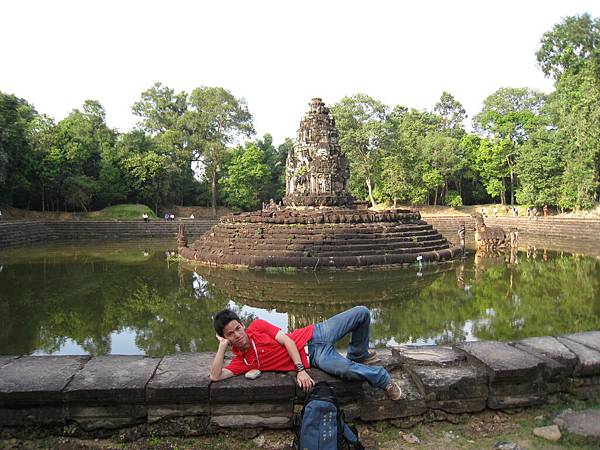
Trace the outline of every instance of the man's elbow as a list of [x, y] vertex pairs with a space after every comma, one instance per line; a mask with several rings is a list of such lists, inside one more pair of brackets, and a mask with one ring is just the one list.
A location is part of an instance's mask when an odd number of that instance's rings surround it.
[[210, 376], [210, 380], [213, 382], [221, 381], [219, 380], [221, 379], [220, 375], [218, 376], [214, 376], [211, 372]]

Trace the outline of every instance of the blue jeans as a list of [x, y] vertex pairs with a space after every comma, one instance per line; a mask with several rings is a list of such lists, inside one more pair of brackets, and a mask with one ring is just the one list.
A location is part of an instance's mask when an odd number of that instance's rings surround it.
[[[334, 316], [323, 322], [315, 324], [312, 338], [308, 343], [308, 350], [311, 367], [316, 367], [331, 375], [350, 380], [357, 380], [364, 379], [374, 386], [384, 389], [392, 382], [389, 374], [383, 367], [360, 364], [355, 361], [368, 355], [368, 351], [370, 328], [370, 313], [367, 307], [358, 306]], [[339, 354], [334, 348], [334, 344], [350, 332], [352, 333], [346, 358]]]

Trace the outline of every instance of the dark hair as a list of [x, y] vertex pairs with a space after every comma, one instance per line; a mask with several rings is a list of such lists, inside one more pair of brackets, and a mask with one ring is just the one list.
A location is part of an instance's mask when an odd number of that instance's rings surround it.
[[235, 320], [241, 323], [239, 316], [234, 312], [228, 309], [223, 310], [214, 315], [213, 324], [216, 332], [219, 336], [224, 337], [223, 332], [224, 329], [227, 324], [232, 321]]

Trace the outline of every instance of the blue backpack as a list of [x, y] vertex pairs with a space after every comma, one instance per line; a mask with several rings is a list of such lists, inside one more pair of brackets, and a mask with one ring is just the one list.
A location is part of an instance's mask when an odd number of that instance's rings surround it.
[[306, 397], [303, 408], [296, 423], [293, 447], [296, 450], [363, 450], [364, 446], [360, 443], [357, 432], [355, 427], [350, 427], [345, 423], [343, 411], [339, 407], [335, 393], [331, 385], [326, 382], [318, 382]]

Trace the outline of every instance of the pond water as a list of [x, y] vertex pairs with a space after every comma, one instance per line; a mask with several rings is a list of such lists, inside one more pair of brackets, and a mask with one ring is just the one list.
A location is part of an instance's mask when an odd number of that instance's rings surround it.
[[237, 271], [193, 266], [177, 260], [172, 242], [146, 241], [124, 243], [77, 243], [21, 248], [0, 252], [0, 355], [33, 354], [142, 354], [157, 356], [185, 351], [213, 351], [217, 348], [210, 315], [226, 307], [234, 308], [246, 319], [261, 317], [287, 330], [321, 320], [355, 305], [364, 304], [371, 308], [373, 320], [371, 339], [373, 347], [397, 343], [431, 343], [444, 344], [467, 340], [495, 339], [504, 340], [600, 329], [600, 260], [592, 257], [532, 249], [518, 253], [516, 261], [500, 256], [469, 253], [463, 260], [437, 265], [412, 266], [404, 269], [342, 272], [268, 271]]

